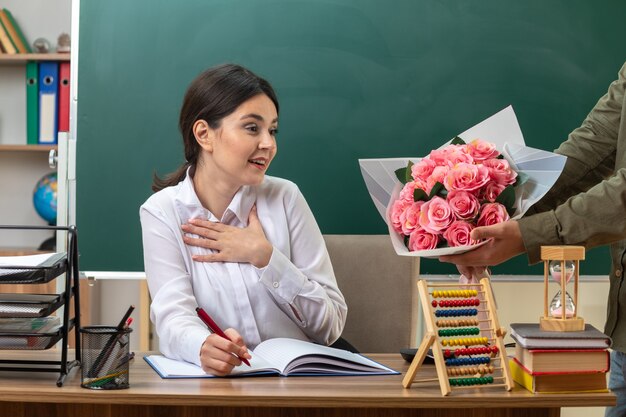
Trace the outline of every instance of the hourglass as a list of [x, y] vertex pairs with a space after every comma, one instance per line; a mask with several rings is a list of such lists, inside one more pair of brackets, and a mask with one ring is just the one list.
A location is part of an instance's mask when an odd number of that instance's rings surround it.
[[[584, 319], [577, 314], [579, 274], [579, 261], [585, 259], [585, 248], [580, 246], [542, 246], [541, 251], [541, 257], [544, 262], [544, 315], [540, 320], [540, 329], [548, 331], [577, 331], [584, 330]], [[548, 284], [551, 279], [559, 285], [559, 289], [548, 304]], [[573, 281], [573, 298], [567, 290], [567, 285]]]

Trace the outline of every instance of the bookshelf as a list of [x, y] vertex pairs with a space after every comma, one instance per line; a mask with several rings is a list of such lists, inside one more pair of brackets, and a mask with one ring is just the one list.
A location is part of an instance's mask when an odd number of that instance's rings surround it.
[[30, 61], [70, 61], [70, 53], [49, 53], [47, 54], [33, 53], [31, 54], [18, 54], [12, 55], [4, 54], [0, 55], [0, 65], [23, 65]]
[[[49, 61], [70, 62], [70, 53], [35, 53], [10, 55], [2, 53], [0, 57], [0, 89], [2, 97], [0, 101], [0, 193], [12, 197], [0, 200], [0, 216], [5, 224], [34, 225], [46, 225], [36, 212], [32, 200], [33, 190], [38, 180], [45, 175], [56, 170], [50, 167], [48, 161], [50, 151], [58, 149], [56, 145], [26, 145], [26, 65], [28, 61], [41, 62]], [[19, 0], [5, 0], [0, 7], [10, 10], [29, 44], [40, 37], [48, 40], [54, 51], [60, 33], [71, 33], [72, 0], [30, 0], [26, 2]], [[28, 234], [11, 233], [0, 237], [0, 255], [14, 248], [34, 252], [44, 240], [50, 237], [50, 233], [42, 230]]]
[[0, 152], [45, 152], [47, 153], [51, 150], [57, 150], [59, 146], [53, 145], [0, 145]]

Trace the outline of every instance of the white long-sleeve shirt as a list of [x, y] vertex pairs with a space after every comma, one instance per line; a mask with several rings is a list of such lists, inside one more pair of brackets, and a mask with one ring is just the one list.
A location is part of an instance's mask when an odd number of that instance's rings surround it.
[[[210, 333], [205, 325], [196, 315], [195, 308], [200, 305], [223, 329], [234, 328], [241, 334], [247, 346], [252, 349], [263, 340], [276, 337], [287, 337], [330, 345], [341, 335], [347, 315], [347, 305], [338, 287], [322, 235], [311, 211], [296, 185], [286, 180], [267, 176], [260, 186], [244, 186], [236, 194], [220, 220], [202, 206], [195, 192], [190, 175], [175, 186], [166, 188], [152, 195], [140, 208], [144, 255], [144, 264], [151, 296], [151, 319], [155, 324], [160, 343], [160, 351], [168, 357], [200, 364], [199, 353], [203, 342]], [[255, 203], [260, 221], [273, 250], [269, 264], [261, 269], [247, 263], [192, 261], [192, 255], [209, 253], [209, 249], [188, 246], [183, 242], [181, 226], [192, 218], [203, 218], [238, 227], [247, 227], [250, 210]]]

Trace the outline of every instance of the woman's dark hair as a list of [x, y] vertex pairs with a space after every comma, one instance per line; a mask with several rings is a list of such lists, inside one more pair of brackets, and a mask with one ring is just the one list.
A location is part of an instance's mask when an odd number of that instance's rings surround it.
[[194, 123], [198, 120], [205, 120], [212, 129], [219, 128], [222, 119], [232, 113], [243, 103], [249, 99], [260, 94], [266, 94], [274, 104], [278, 114], [279, 106], [275, 92], [269, 82], [243, 67], [235, 64], [224, 64], [207, 69], [194, 79], [185, 93], [179, 118], [179, 128], [182, 135], [186, 162], [174, 172], [161, 179], [154, 173], [152, 190], [156, 192], [169, 186], [175, 185], [184, 179], [188, 168], [195, 167], [201, 149], [195, 138], [192, 130]]

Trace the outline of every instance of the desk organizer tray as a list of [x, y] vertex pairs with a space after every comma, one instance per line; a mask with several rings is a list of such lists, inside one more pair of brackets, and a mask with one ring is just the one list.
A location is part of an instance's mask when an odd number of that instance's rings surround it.
[[22, 317], [43, 317], [49, 315], [63, 305], [64, 301], [64, 294], [30, 294], [8, 293], [0, 293], [0, 317], [9, 317], [13, 318]]
[[67, 271], [67, 260], [66, 253], [59, 253], [53, 255], [42, 264], [34, 266], [12, 265], [0, 264], [0, 284], [23, 284], [46, 283]]
[[18, 335], [9, 333], [0, 333], [0, 350], [43, 350], [48, 349], [55, 345], [63, 336], [63, 330], [61, 326], [57, 330], [49, 333], [23, 333]]

